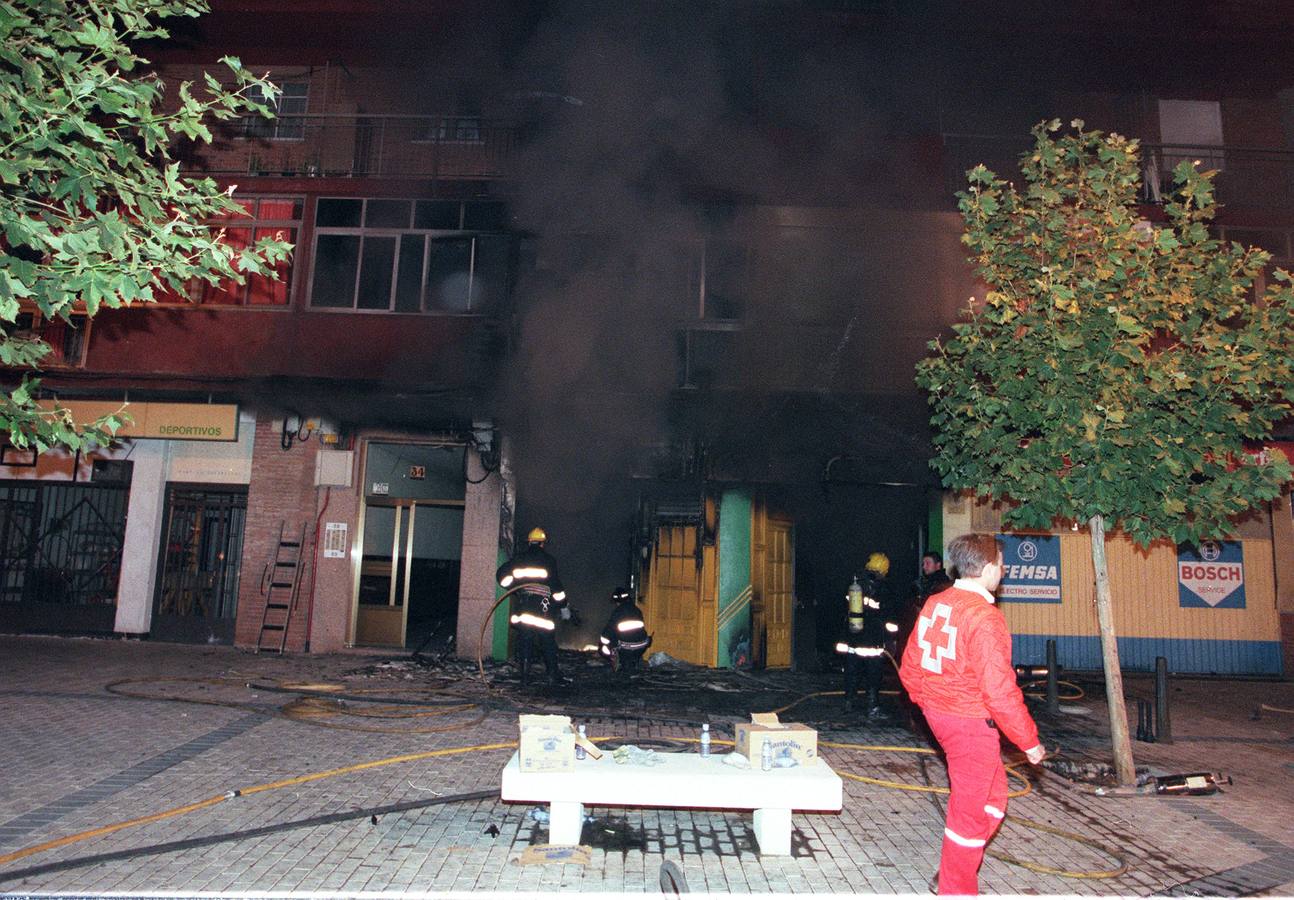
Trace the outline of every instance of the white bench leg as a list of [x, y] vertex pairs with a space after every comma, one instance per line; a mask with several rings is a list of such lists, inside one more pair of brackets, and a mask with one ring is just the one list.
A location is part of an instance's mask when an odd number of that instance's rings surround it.
[[791, 809], [771, 809], [754, 809], [754, 830], [761, 855], [791, 855]]
[[555, 845], [568, 845], [579, 845], [584, 815], [582, 803], [566, 801], [554, 801], [550, 803], [549, 843]]

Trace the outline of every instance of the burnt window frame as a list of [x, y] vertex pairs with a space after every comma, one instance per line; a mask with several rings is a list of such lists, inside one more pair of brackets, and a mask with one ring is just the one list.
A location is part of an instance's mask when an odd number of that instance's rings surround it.
[[[468, 228], [469, 220], [473, 215], [472, 204], [498, 207], [496, 217], [502, 225], [506, 211], [502, 202], [493, 200], [472, 200], [450, 201], [436, 198], [321, 196], [316, 199], [316, 212], [311, 234], [311, 263], [304, 307], [310, 312], [410, 316], [488, 316], [497, 311], [511, 288], [513, 274], [514, 238], [505, 228]], [[318, 305], [315, 301], [320, 284], [318, 277], [320, 258], [318, 251], [320, 239], [332, 236], [358, 238], [350, 305]], [[432, 245], [437, 242], [469, 241], [468, 277], [465, 308], [456, 308], [429, 304]], [[385, 307], [360, 306], [360, 290], [365, 278], [364, 268], [365, 250], [368, 240], [395, 239], [389, 278], [382, 277], [387, 286], [387, 303]], [[481, 238], [493, 238], [506, 242], [503, 281], [491, 298], [486, 296], [480, 305], [474, 305]], [[401, 280], [400, 269], [405, 242], [420, 239], [422, 246], [417, 309], [397, 308]], [[359, 202], [359, 225], [319, 225], [318, 220], [320, 206], [330, 201]], [[457, 205], [457, 228], [418, 227], [420, 204], [452, 204]], [[368, 225], [371, 203], [407, 203], [409, 208], [405, 226]]]

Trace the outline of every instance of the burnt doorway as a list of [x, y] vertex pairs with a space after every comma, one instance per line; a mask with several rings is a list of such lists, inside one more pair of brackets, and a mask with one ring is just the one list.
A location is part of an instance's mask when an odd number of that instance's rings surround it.
[[169, 484], [167, 488], [154, 608], [150, 636], [160, 640], [193, 643], [233, 643], [247, 506], [247, 488], [243, 486], [222, 487], [209, 485]]
[[459, 445], [372, 442], [366, 446], [364, 498], [361, 523], [362, 551], [352, 624], [355, 645], [396, 647], [449, 646], [456, 632], [465, 510], [464, 447]]
[[0, 481], [0, 628], [20, 632], [51, 633], [113, 633], [129, 491], [129, 469], [124, 469], [124, 477], [116, 483]]

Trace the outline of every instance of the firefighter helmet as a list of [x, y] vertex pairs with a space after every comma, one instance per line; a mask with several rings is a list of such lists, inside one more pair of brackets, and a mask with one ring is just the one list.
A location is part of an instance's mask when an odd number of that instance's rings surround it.
[[528, 535], [528, 542], [541, 544], [547, 541], [547, 535], [543, 528], [540, 527], [536, 527], [531, 529]]
[[887, 575], [890, 567], [890, 562], [888, 558], [885, 554], [878, 552], [874, 552], [869, 557], [865, 567], [869, 571], [883, 578]]

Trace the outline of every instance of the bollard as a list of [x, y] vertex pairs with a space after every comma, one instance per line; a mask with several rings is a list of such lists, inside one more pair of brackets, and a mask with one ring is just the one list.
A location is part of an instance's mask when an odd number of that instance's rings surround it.
[[1046, 695], [1046, 710], [1050, 715], [1059, 715], [1057, 647], [1056, 639], [1048, 639], [1046, 643], [1046, 657], [1047, 672]]
[[1165, 657], [1156, 657], [1155, 684], [1157, 731], [1157, 740], [1162, 743], [1172, 744], [1172, 734], [1168, 688], [1168, 680], [1167, 661]]

